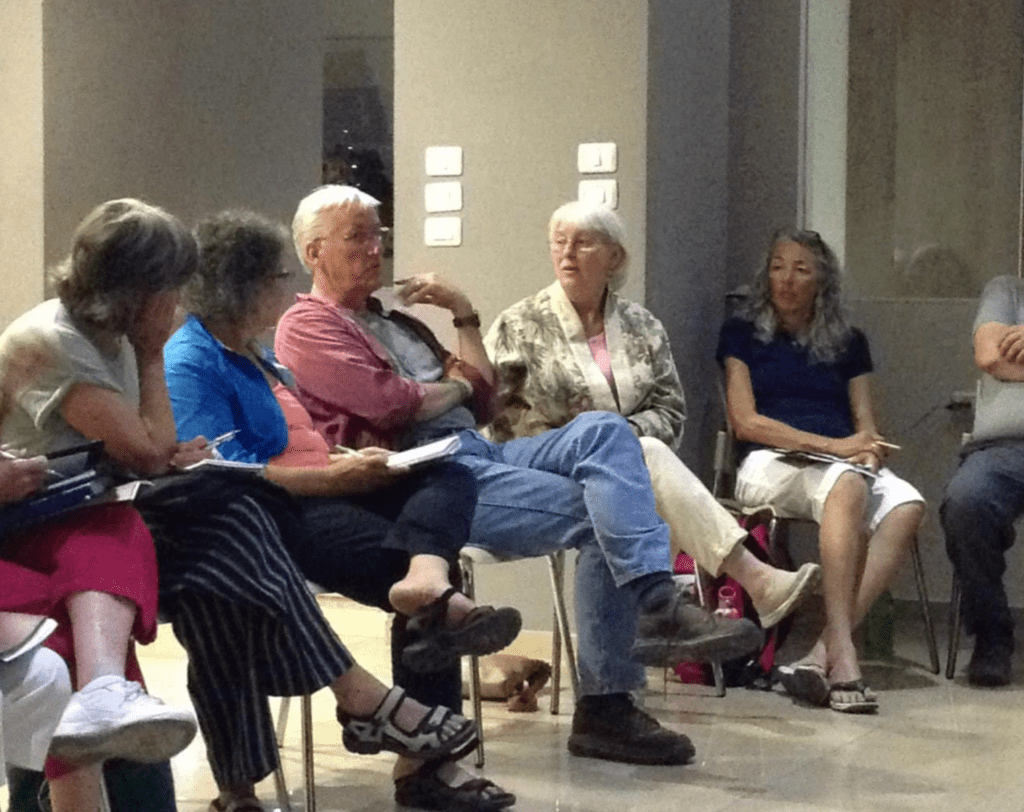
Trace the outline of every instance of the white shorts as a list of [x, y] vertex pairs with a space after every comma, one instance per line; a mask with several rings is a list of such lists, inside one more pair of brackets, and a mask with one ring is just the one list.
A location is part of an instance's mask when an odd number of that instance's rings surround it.
[[[845, 472], [858, 470], [853, 466], [845, 463], [795, 462], [783, 460], [778, 452], [766, 449], [753, 450], [744, 460], [737, 471], [736, 499], [747, 506], [771, 505], [781, 518], [811, 519], [820, 524], [828, 495], [838, 479]], [[872, 534], [886, 515], [899, 505], [911, 502], [924, 502], [922, 495], [911, 485], [894, 474], [884, 467], [875, 478], [866, 477], [870, 489], [863, 525]]]

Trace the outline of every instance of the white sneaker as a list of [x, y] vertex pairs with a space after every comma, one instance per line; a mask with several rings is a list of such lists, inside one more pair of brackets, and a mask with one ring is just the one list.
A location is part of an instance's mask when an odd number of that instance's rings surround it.
[[197, 729], [195, 717], [191, 712], [166, 706], [160, 699], [148, 695], [137, 682], [130, 682], [119, 676], [103, 676], [94, 680], [72, 696], [53, 737], [49, 751], [50, 755], [75, 764], [90, 763], [115, 758], [150, 763], [165, 761], [185, 748], [194, 737]]

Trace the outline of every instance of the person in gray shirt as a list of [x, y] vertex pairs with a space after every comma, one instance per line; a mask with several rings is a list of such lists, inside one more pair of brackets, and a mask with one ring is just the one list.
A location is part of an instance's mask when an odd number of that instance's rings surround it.
[[960, 464], [946, 488], [940, 514], [947, 550], [961, 584], [963, 617], [969, 631], [975, 635], [975, 647], [968, 668], [968, 683], [977, 686], [1001, 686], [1011, 682], [1014, 629], [1003, 581], [1005, 553], [1015, 540], [1014, 521], [1024, 513], [1024, 280], [1003, 275], [990, 280], [983, 292], [973, 331], [974, 361], [982, 372], [974, 426], [970, 441], [963, 447]]

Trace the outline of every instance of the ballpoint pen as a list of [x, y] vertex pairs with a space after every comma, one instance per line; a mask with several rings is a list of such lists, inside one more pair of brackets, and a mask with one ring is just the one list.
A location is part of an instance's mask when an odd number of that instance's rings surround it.
[[[6, 449], [0, 448], [0, 458], [14, 461], [17, 460], [27, 459], [11, 452]], [[57, 471], [50, 468], [46, 468], [45, 471], [48, 476], [60, 479], [64, 478], [64, 475]]]
[[234, 438], [237, 434], [239, 430], [232, 430], [222, 434], [207, 442], [206, 450], [211, 450], [215, 449], [225, 442], [226, 442]]

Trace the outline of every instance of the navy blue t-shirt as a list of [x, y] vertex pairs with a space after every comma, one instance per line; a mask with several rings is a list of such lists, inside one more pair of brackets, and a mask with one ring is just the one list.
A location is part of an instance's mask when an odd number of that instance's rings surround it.
[[745, 363], [749, 369], [757, 413], [798, 429], [824, 436], [838, 438], [854, 434], [854, 428], [850, 405], [848, 384], [851, 379], [873, 371], [867, 340], [862, 332], [854, 328], [848, 344], [835, 362], [827, 363], [811, 360], [807, 348], [801, 347], [786, 333], [780, 332], [767, 345], [756, 338], [754, 324], [739, 318], [731, 318], [722, 326], [715, 358], [724, 367], [726, 357], [733, 357]]

